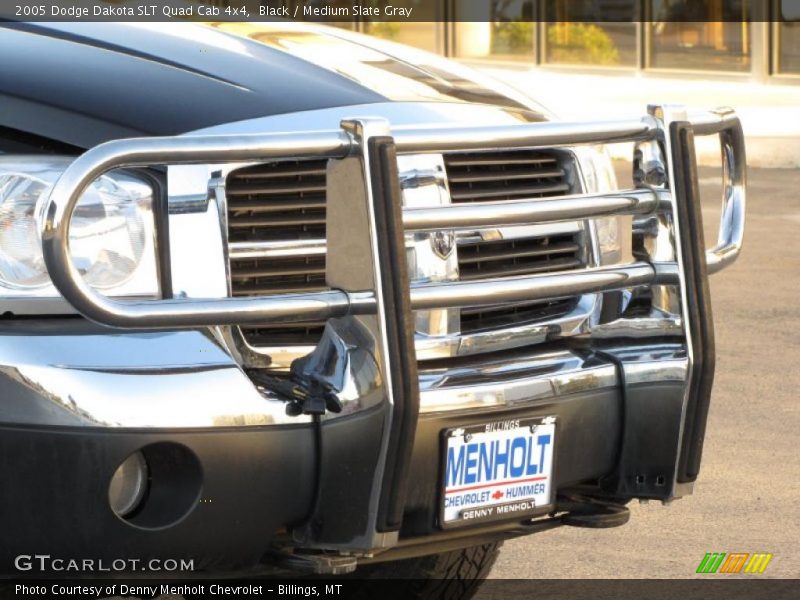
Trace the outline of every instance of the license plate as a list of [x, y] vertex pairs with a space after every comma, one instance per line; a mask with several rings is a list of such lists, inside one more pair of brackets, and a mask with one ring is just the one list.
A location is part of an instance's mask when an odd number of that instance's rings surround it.
[[444, 477], [440, 513], [440, 523], [444, 528], [483, 522], [524, 517], [529, 514], [542, 512], [553, 503], [553, 486], [552, 481], [555, 435], [555, 417], [509, 420], [444, 431]]

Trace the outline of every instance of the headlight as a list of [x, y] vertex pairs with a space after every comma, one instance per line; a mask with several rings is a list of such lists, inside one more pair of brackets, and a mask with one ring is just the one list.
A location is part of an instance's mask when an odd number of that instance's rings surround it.
[[[76, 208], [70, 230], [70, 248], [73, 262], [88, 284], [108, 295], [155, 295], [159, 292], [156, 263], [152, 206], [154, 193], [153, 187], [144, 180], [122, 171], [114, 171], [100, 177], [85, 191]], [[43, 258], [40, 233], [45, 205], [52, 187], [71, 159], [64, 157], [45, 157], [2, 156], [0, 160], [0, 287], [19, 295], [54, 296], [58, 293], [51, 284]]]
[[[631, 251], [631, 229], [632, 221], [630, 216], [621, 216], [595, 219], [595, 225], [601, 265], [617, 264], [632, 260]], [[612, 192], [618, 189], [616, 177], [612, 162], [609, 154], [604, 147], [589, 147], [575, 149], [583, 177], [586, 194], [602, 194]]]
[[621, 244], [620, 227], [620, 217], [610, 217], [597, 220], [596, 225], [597, 236], [601, 259], [601, 264], [620, 264], [622, 261]]

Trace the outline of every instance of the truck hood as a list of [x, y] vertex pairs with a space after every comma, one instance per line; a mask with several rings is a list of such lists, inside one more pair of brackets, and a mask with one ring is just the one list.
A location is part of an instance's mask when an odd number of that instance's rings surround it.
[[534, 121], [546, 118], [539, 106], [521, 94], [463, 66], [425, 52], [328, 27], [291, 23], [216, 23], [209, 26], [188, 24], [128, 23], [6, 23], [0, 26], [0, 56], [14, 56], [14, 60], [0, 61], [0, 125], [84, 148], [112, 139], [150, 135], [172, 135], [268, 117], [375, 104], [397, 103], [494, 106], [518, 120]]
[[241, 134], [307, 132], [338, 129], [343, 119], [381, 117], [389, 121], [393, 131], [415, 128], [481, 125], [492, 126], [515, 125], [526, 122], [535, 122], [530, 113], [496, 106], [476, 104], [449, 104], [438, 102], [380, 102], [374, 103], [336, 107], [269, 116], [221, 124], [188, 133], [202, 135], [232, 135]]

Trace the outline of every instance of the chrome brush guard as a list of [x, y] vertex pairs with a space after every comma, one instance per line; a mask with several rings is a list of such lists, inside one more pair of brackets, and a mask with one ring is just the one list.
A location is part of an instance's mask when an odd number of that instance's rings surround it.
[[[367, 347], [374, 362], [360, 385], [361, 407], [371, 409], [381, 425], [381, 454], [375, 458], [376, 484], [367, 495], [353, 494], [349, 501], [366, 515], [362, 534], [356, 541], [338, 539], [335, 534], [308, 536], [319, 547], [372, 549], [394, 545], [402, 516], [404, 486], [419, 410], [418, 376], [414, 345], [412, 310], [485, 306], [668, 285], [677, 290], [688, 358], [688, 377], [681, 430], [677, 485], [699, 457], [714, 363], [707, 276], [734, 262], [742, 246], [745, 203], [745, 154], [741, 124], [732, 110], [721, 110], [688, 116], [683, 108], [666, 106], [652, 106], [640, 120], [574, 123], [543, 123], [496, 127], [448, 128], [391, 131], [388, 121], [370, 118], [345, 120], [338, 131], [282, 134], [148, 138], [112, 141], [89, 150], [67, 168], [51, 192], [42, 229], [43, 251], [50, 277], [65, 299], [87, 318], [115, 328], [174, 329], [325, 320], [342, 353], [355, 343]], [[187, 164], [215, 164], [327, 158], [328, 248], [326, 278], [330, 291], [242, 298], [127, 300], [106, 298], [86, 284], [71, 260], [69, 242], [70, 221], [81, 194], [101, 175], [116, 168]], [[554, 198], [472, 203], [429, 208], [402, 208], [396, 154], [553, 147], [626, 142], [655, 147], [664, 159], [666, 181], [660, 186], [645, 185], [614, 193], [573, 195]], [[560, 272], [471, 281], [409, 284], [405, 257], [404, 232], [555, 223], [619, 215], [658, 216], [671, 220], [672, 260], [645, 260]], [[706, 252], [703, 243], [693, 135], [720, 135], [725, 190], [718, 245]], [[323, 471], [323, 478], [347, 477], [342, 465], [330, 464]]]
[[[68, 167], [51, 192], [42, 231], [44, 257], [53, 282], [65, 298], [86, 317], [106, 325], [129, 328], [188, 328], [219, 325], [240, 325], [322, 319], [375, 312], [377, 299], [369, 290], [344, 290], [247, 298], [126, 301], [108, 299], [86, 284], [72, 263], [69, 251], [69, 230], [72, 213], [84, 190], [101, 174], [117, 168], [169, 164], [218, 163], [288, 159], [328, 158], [335, 160], [365, 155], [364, 144], [351, 133], [356, 119], [337, 131], [311, 133], [191, 137], [145, 138], [112, 141], [89, 150]], [[586, 144], [656, 141], [668, 148], [674, 145], [669, 128], [677, 109], [652, 107], [650, 115], [640, 120], [578, 123], [547, 123], [516, 126], [406, 130], [395, 134], [393, 140], [397, 154], [467, 150], [547, 147]], [[401, 217], [406, 230], [469, 229], [492, 226], [550, 223], [620, 215], [638, 215], [673, 211], [674, 192], [642, 188], [599, 195], [585, 194], [557, 198], [476, 203], [435, 208], [407, 208]], [[656, 264], [645, 262], [589, 268], [579, 272], [511, 277], [495, 281], [418, 284], [409, 289], [412, 309], [476, 306], [616, 290], [660, 283], [679, 283], [680, 259], [672, 264]], [[720, 134], [726, 179], [719, 244], [705, 254], [708, 272], [716, 272], [736, 259], [742, 244], [745, 200], [745, 164], [743, 138], [739, 120], [731, 110], [702, 113], [689, 121], [695, 135]], [[350, 200], [341, 189], [329, 189], [329, 206], [333, 213]]]

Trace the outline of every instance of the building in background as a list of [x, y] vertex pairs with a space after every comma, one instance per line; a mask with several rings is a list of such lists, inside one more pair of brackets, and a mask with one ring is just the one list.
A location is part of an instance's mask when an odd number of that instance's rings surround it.
[[[425, 22], [374, 22], [342, 23], [338, 25], [457, 58], [493, 61], [514, 61], [551, 67], [638, 71], [649, 73], [676, 73], [757, 80], [761, 82], [800, 83], [800, 3], [796, 0], [394, 0], [393, 5], [414, 7], [414, 16]], [[320, 5], [337, 5], [337, 0], [319, 0]]]

